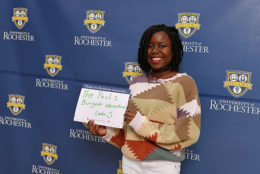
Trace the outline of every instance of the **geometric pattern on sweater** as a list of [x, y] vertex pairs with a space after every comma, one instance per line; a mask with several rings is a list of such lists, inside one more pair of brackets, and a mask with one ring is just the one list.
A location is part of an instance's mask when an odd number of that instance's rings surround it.
[[[146, 115], [149, 120], [151, 114], [152, 116], [153, 112], [157, 112], [159, 110], [163, 110], [165, 108], [172, 107], [172, 104], [164, 101], [163, 100], [149, 99], [145, 99], [133, 98], [130, 102], [134, 104], [139, 112], [143, 115]], [[158, 120], [158, 117], [157, 118]]]
[[[176, 121], [177, 120], [176, 115], [176, 107], [175, 107], [171, 105], [167, 106], [166, 106], [159, 108], [158, 109], [153, 111], [149, 116], [149, 120], [153, 122], [154, 121], [154, 122], [170, 124], [174, 124]], [[159, 114], [160, 118], [160, 121], [155, 121], [158, 117]]]
[[[173, 88], [174, 90], [178, 89], [176, 90], [182, 90], [182, 88], [180, 84], [178, 83], [165, 83], [164, 86], [167, 93], [167, 94], [171, 100], [171, 102], [176, 104], [178, 105], [178, 103], [177, 102], [181, 103], [177, 100], [180, 99], [184, 98], [183, 93], [179, 93], [173, 92]], [[180, 106], [178, 106], [176, 106], [178, 107]]]
[[162, 159], [175, 162], [183, 161], [185, 158], [184, 152], [183, 154], [182, 151], [174, 151], [173, 150], [172, 155], [168, 155], [169, 153], [169, 151], [165, 149], [159, 148], [157, 148], [153, 150], [149, 156], [144, 159], [147, 160], [155, 160]]
[[[185, 103], [182, 103], [185, 104], [187, 102], [192, 101], [192, 100], [196, 98], [198, 101], [199, 106], [200, 104], [199, 98], [198, 94], [196, 84], [194, 80], [189, 76], [187, 75], [188, 76], [184, 76], [181, 78], [177, 78], [175, 82], [180, 84], [180, 87], [181, 85], [183, 92], [184, 90], [184, 94], [187, 94], [183, 97], [187, 100], [186, 101]], [[196, 96], [193, 95], [195, 94]]]
[[193, 120], [197, 127], [200, 129], [201, 125], [201, 121], [200, 114], [197, 116], [193, 117]]
[[190, 136], [189, 135], [189, 130], [190, 122], [191, 118], [182, 118], [184, 119], [179, 119], [176, 123], [176, 133], [181, 140], [188, 140]]
[[[152, 112], [156, 111], [161, 108], [164, 107], [172, 106], [171, 100], [169, 96], [166, 91], [164, 86], [160, 84], [156, 84], [158, 85], [151, 88], [148, 89], [150, 90], [144, 90], [134, 96], [133, 100], [130, 100], [128, 108], [134, 110], [139, 110], [143, 115], [147, 115], [147, 116], [152, 114]], [[146, 107], [141, 105], [145, 104], [146, 106]], [[153, 108], [152, 110], [150, 109]], [[152, 97], [152, 101], [151, 99]], [[134, 107], [133, 105], [134, 103]]]
[[[133, 93], [131, 93], [131, 97], [135, 97], [136, 95], [141, 93], [144, 92], [143, 85], [141, 84], [135, 84], [135, 89]], [[150, 89], [155, 87], [161, 84], [155, 83], [150, 85], [144, 90], [150, 90]], [[131, 90], [131, 85], [129, 89]]]
[[201, 113], [201, 110], [196, 99], [193, 99], [193, 100], [187, 103], [186, 103], [178, 108], [177, 109], [178, 114], [178, 118], [187, 117], [192, 117], [197, 115]]
[[163, 84], [159, 85], [158, 85], [148, 90], [145, 90], [138, 94], [136, 94], [134, 98], [137, 99], [137, 98], [140, 99], [151, 99], [151, 98], [155, 100], [162, 100], [162, 101], [171, 103], [172, 101]]
[[145, 141], [140, 141], [126, 140], [125, 144], [127, 147], [132, 152], [136, 158], [137, 159], [141, 160], [145, 160], [145, 158], [149, 156], [153, 150], [154, 151], [157, 147], [158, 149], [158, 147], [151, 143], [149, 143]]
[[176, 162], [184, 160], [185, 156], [180, 152], [182, 151], [175, 151], [171, 152], [172, 154], [171, 156], [167, 155], [169, 152], [168, 150], [160, 148], [157, 146], [151, 143], [147, 143], [146, 141], [140, 141], [126, 140], [126, 145], [129, 150], [134, 154], [135, 158], [142, 161], [145, 160], [157, 160], [160, 155], [162, 159], [166, 156], [168, 156], [169, 159], [164, 159], [167, 160]]
[[124, 129], [117, 129], [118, 131], [118, 133], [114, 135], [111, 139], [111, 140], [115, 146], [120, 147], [122, 147], [125, 143], [125, 134]]
[[[163, 108], [167, 105], [160, 100], [161, 101], [155, 101], [156, 97], [155, 96], [154, 94], [160, 94], [164, 94], [165, 90], [161, 87], [165, 85], [166, 85], [166, 91], [170, 92], [171, 95], [161, 95], [159, 96], [167, 96], [165, 101], [169, 102], [169, 96], [174, 100], [171, 101], [176, 101], [177, 98], [181, 104], [184, 103], [184, 105], [180, 106], [179, 110], [178, 110], [180, 114], [180, 111], [186, 112], [184, 116], [193, 116], [199, 114], [200, 114], [200, 106], [199, 106], [194, 98], [199, 98], [195, 96], [189, 97], [191, 96], [185, 96], [184, 93], [192, 92], [191, 87], [188, 83], [192, 80], [189, 76], [183, 76], [181, 81], [181, 84], [189, 87], [185, 89], [183, 89], [181, 85], [177, 85], [176, 83], [160, 84], [161, 89], [157, 86], [156, 88], [161, 90], [161, 92], [159, 93], [158, 92], [154, 93], [153, 88], [148, 90], [144, 90], [141, 94], [136, 94], [136, 95], [132, 101], [135, 103], [139, 111], [149, 119], [150, 114], [155, 111], [158, 110], [163, 110]], [[188, 140], [191, 136], [190, 132], [193, 132], [194, 130], [189, 131], [192, 126], [193, 121], [191, 119], [187, 118], [185, 119], [181, 119], [177, 122], [176, 123], [176, 133], [180, 139], [184, 140]], [[153, 132], [153, 130], [146, 131], [142, 129], [143, 136], [147, 137], [152, 135], [156, 133], [156, 128]], [[145, 93], [147, 97], [149, 102], [143, 100], [138, 102], [139, 95], [143, 97]], [[179, 92], [180, 93], [176, 93], [176, 90], [183, 90], [183, 93]], [[188, 99], [193, 99], [193, 100], [187, 103], [185, 103]], [[187, 143], [183, 143], [186, 148], [187, 144]], [[162, 97], [157, 97], [157, 98], [162, 99], [164, 98]], [[175, 94], [174, 92], [172, 89], [175, 89]], [[153, 99], [149, 99], [149, 95], [151, 98]], [[182, 102], [180, 98], [184, 100]], [[145, 130], [148, 127], [144, 127]], [[180, 95], [180, 96], [177, 97], [177, 95]], [[157, 106], [153, 106], [156, 105], [157, 103]], [[150, 93], [151, 95], [148, 94]]]
[[[184, 152], [179, 150], [187, 147], [193, 144], [198, 140], [200, 132], [200, 114], [201, 114], [199, 97], [196, 85], [193, 79], [188, 75], [180, 73], [173, 77], [159, 82], [149, 82], [147, 76], [143, 75], [137, 77], [130, 83], [131, 97], [128, 106], [129, 109], [141, 113], [135, 117], [137, 127], [135, 124], [127, 125], [125, 131], [126, 137], [124, 145], [122, 147], [122, 151], [127, 157], [139, 160], [160, 160], [181, 161], [183, 160]], [[121, 145], [124, 142], [120, 142]]]

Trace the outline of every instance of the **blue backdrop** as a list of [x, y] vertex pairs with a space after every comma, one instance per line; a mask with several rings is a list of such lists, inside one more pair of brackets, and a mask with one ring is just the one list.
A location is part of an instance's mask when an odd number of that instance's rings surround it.
[[185, 53], [180, 72], [187, 72], [196, 80], [199, 90], [202, 107], [202, 121], [201, 136], [198, 143], [186, 149], [186, 159], [182, 164], [182, 174], [255, 173], [260, 171], [258, 156], [260, 144], [259, 136], [260, 128], [260, 93], [258, 89], [260, 82], [258, 78], [260, 74], [259, 66], [260, 25], [259, 21], [260, 13], [260, 2], [255, 0], [238, 0], [234, 1], [216, 0], [212, 1], [168, 0], [161, 1], [155, 0], [131, 0], [125, 2], [117, 0], [76, 0], [72, 1], [66, 0], [1, 0], [0, 5], [0, 32], [1, 36], [0, 45], [1, 54], [0, 59], [0, 78], [1, 82], [0, 103], [0, 173], [17, 174], [41, 173], [112, 174], [122, 173], [120, 166], [121, 154], [120, 150], [106, 143], [99, 137], [92, 136], [83, 124], [73, 121], [74, 114], [82, 83], [104, 84], [127, 88], [130, 80], [141, 73], [136, 63], [139, 40], [144, 30], [154, 24], [164, 24], [176, 26], [181, 34]]

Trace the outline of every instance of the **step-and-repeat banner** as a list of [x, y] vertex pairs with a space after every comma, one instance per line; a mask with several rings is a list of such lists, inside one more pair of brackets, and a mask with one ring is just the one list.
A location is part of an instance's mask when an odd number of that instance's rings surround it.
[[152, 0], [131, 0], [126, 1], [114, 0], [108, 1], [76, 0], [72, 1], [64, 0], [0, 0], [0, 85], [0, 173], [7, 174], [84, 174], [121, 174], [121, 154], [120, 150], [104, 142], [102, 138], [91, 135], [83, 123], [73, 121], [74, 114], [82, 84], [87, 83], [127, 88], [132, 78], [142, 73], [137, 63], [137, 51], [140, 38], [145, 29], [154, 24], [165, 24], [174, 26], [179, 30], [183, 43], [185, 55], [181, 68], [181, 72], [186, 72], [195, 78], [198, 85], [202, 107], [202, 121], [201, 136], [198, 143], [186, 149], [186, 159], [182, 164], [182, 174], [255, 173], [259, 172], [260, 125], [260, 72], [259, 68], [260, 42], [260, 2], [255, 0], [239, 0], [235, 1], [217, 0], [212, 1], [166, 0], [162, 1]]

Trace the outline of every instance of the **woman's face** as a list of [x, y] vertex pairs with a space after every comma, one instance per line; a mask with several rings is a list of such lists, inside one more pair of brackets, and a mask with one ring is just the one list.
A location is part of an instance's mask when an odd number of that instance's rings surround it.
[[163, 69], [164, 68], [171, 62], [173, 53], [172, 50], [172, 44], [171, 40], [168, 35], [168, 34], [163, 31], [161, 31], [154, 33], [151, 38], [148, 49], [148, 57], [147, 55], [148, 63], [152, 69], [158, 71]]

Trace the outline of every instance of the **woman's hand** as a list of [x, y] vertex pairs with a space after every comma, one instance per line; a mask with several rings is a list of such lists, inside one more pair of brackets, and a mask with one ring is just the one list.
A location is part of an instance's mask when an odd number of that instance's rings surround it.
[[125, 114], [124, 115], [124, 120], [129, 124], [136, 115], [136, 111], [126, 110]]
[[94, 120], [90, 120], [87, 124], [88, 127], [91, 133], [92, 134], [98, 136], [102, 136], [106, 135], [107, 131], [106, 127], [101, 125], [98, 125], [94, 123]]

